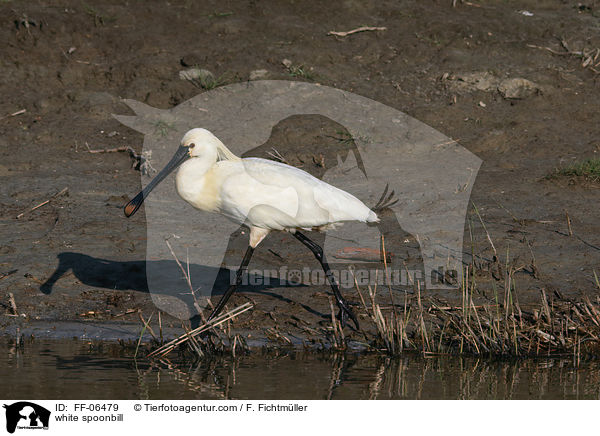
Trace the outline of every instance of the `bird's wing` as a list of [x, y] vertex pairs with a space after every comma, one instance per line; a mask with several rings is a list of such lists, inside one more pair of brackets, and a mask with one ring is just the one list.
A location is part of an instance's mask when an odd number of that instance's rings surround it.
[[372, 212], [359, 200], [350, 194], [324, 182], [301, 170], [281, 163], [257, 158], [248, 158], [236, 163], [236, 171], [229, 171], [221, 186], [222, 213], [235, 215], [239, 221], [247, 219], [256, 226], [275, 229], [292, 228], [308, 228], [321, 226], [335, 222], [351, 220], [366, 221]]
[[360, 200], [347, 192], [326, 183], [322, 181], [323, 186], [319, 189], [315, 189], [315, 200], [318, 205], [329, 212], [330, 222], [351, 221], [371, 222], [377, 219], [375, 214]]
[[240, 223], [248, 222], [253, 225], [264, 228], [282, 230], [289, 227], [294, 227], [296, 223], [294, 218], [298, 212], [299, 199], [296, 190], [292, 187], [283, 183], [263, 183], [269, 178], [261, 177], [255, 170], [253, 174], [247, 170], [246, 165], [235, 163], [236, 168], [229, 168], [223, 177], [220, 190], [220, 212]]

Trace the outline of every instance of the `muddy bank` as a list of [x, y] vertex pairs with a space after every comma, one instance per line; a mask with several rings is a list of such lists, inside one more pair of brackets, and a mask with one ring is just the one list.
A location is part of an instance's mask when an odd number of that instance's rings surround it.
[[[146, 320], [156, 311], [145, 285], [146, 232], [143, 212], [131, 220], [124, 219], [120, 207], [140, 188], [140, 174], [127, 152], [92, 153], [88, 151], [129, 146], [140, 152], [143, 137], [113, 119], [110, 114], [131, 114], [119, 98], [132, 98], [161, 109], [171, 108], [205, 90], [179, 77], [186, 64], [209, 69], [223, 84], [248, 80], [253, 71], [266, 69], [263, 78], [310, 81], [351, 91], [394, 107], [452, 137], [484, 161], [471, 194], [480, 216], [471, 207], [465, 223], [465, 264], [476, 266], [479, 290], [474, 304], [493, 304], [494, 290], [504, 286], [506, 269], [498, 271], [498, 264], [513, 266], [514, 290], [522, 306], [539, 304], [541, 290], [580, 301], [585, 294], [594, 302], [599, 292], [593, 273], [600, 270], [600, 230], [597, 217], [598, 184], [575, 178], [543, 179], [557, 168], [598, 154], [598, 76], [583, 55], [599, 47], [596, 5], [553, 1], [489, 2], [477, 6], [435, 1], [320, 4], [175, 3], [168, 7], [156, 1], [130, 8], [117, 2], [96, 2], [93, 7], [70, 1], [54, 3], [8, 1], [0, 5], [1, 62], [4, 79], [0, 87], [0, 145], [0, 318], [9, 333], [17, 326], [9, 294], [13, 294], [22, 330], [41, 322], [59, 336], [77, 332], [75, 326], [125, 324], [124, 338], [140, 330], [139, 309]], [[246, 286], [232, 299], [231, 307], [250, 301], [256, 308], [235, 321], [234, 326], [253, 336], [284, 343], [283, 335], [298, 343], [318, 343], [332, 333], [328, 288], [319, 286], [254, 288]], [[288, 161], [316, 175], [333, 164], [340, 144], [339, 126], [326, 119], [308, 116], [285, 120], [255, 155], [266, 157], [273, 144]], [[287, 235], [272, 235], [255, 254], [252, 266], [258, 269], [276, 269], [283, 265], [315, 268], [314, 258]], [[390, 246], [399, 265], [422, 266], [415, 236], [398, 231]], [[226, 264], [237, 264], [245, 247], [247, 234], [232, 234]], [[422, 296], [449, 306], [461, 305], [460, 291], [428, 291]], [[345, 291], [366, 328], [375, 331], [355, 289]], [[396, 288], [396, 305], [417, 308], [413, 289]], [[364, 24], [388, 28], [341, 37], [327, 35], [330, 30], [349, 30]], [[180, 321], [164, 315], [164, 328], [180, 329]], [[360, 333], [348, 330], [346, 334], [362, 341]], [[381, 305], [390, 305], [386, 295], [379, 294]], [[281, 63], [288, 58], [293, 69]], [[321, 17], [331, 17], [326, 27]]]

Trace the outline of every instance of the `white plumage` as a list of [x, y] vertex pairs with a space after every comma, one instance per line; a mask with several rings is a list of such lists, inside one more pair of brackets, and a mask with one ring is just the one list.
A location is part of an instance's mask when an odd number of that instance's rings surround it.
[[[251, 258], [254, 249], [272, 230], [289, 231], [303, 244], [312, 251], [324, 270], [329, 281], [340, 310], [339, 317], [343, 326], [350, 317], [358, 330], [358, 320], [341, 294], [321, 248], [297, 230], [325, 230], [346, 221], [379, 222], [377, 215], [356, 197], [322, 181], [299, 169], [277, 162], [256, 158], [241, 159], [232, 153], [222, 142], [206, 129], [196, 128], [186, 133], [172, 159], [158, 175], [124, 207], [125, 215], [129, 217], [137, 211], [146, 197], [170, 172], [179, 167], [176, 178], [177, 191], [182, 198], [197, 209], [219, 213], [236, 222], [250, 227], [250, 239], [248, 248], [236, 276], [236, 281], [230, 286], [212, 312], [208, 319], [212, 319], [219, 313], [241, 282], [241, 278]], [[386, 199], [387, 187], [378, 205], [390, 204], [393, 192]]]
[[177, 172], [176, 187], [180, 196], [197, 209], [219, 213], [238, 223], [247, 225], [251, 231], [251, 244], [254, 248], [271, 230], [281, 230], [293, 232], [297, 229], [314, 230], [325, 230], [345, 221], [378, 222], [378, 216], [356, 197], [321, 180], [297, 168], [285, 164], [258, 158], [241, 159], [232, 153], [210, 132], [204, 129], [193, 129], [184, 136], [181, 145], [190, 148], [190, 158], [183, 163]]

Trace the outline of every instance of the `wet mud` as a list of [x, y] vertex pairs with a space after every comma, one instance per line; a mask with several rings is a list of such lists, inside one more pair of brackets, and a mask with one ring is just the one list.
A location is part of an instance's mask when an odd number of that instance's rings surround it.
[[[134, 7], [104, 0], [90, 6], [78, 1], [42, 2], [7, 1], [0, 5], [1, 56], [0, 147], [0, 324], [6, 334], [26, 333], [60, 337], [131, 338], [139, 335], [142, 315], [157, 330], [158, 315], [146, 285], [146, 234], [144, 210], [128, 221], [120, 209], [140, 189], [140, 172], [128, 151], [89, 153], [93, 151], [129, 147], [139, 154], [144, 137], [119, 123], [110, 114], [132, 114], [121, 98], [135, 99], [166, 110], [206, 90], [178, 76], [181, 70], [196, 65], [211, 71], [224, 84], [247, 81], [258, 74], [263, 78], [310, 81], [354, 92], [398, 109], [451, 137], [484, 161], [475, 181], [465, 227], [464, 265], [474, 267], [479, 290], [474, 304], [491, 303], [506, 279], [497, 265], [512, 267], [516, 295], [522, 307], [539, 304], [541, 294], [577, 300], [586, 295], [595, 302], [600, 288], [593, 274], [600, 270], [599, 184], [579, 177], [545, 178], [557, 168], [599, 155], [599, 75], [582, 54], [599, 48], [598, 4], [551, 0], [470, 3], [443, 1], [303, 3], [259, 2], [145, 2]], [[232, 299], [229, 308], [250, 301], [255, 307], [229, 325], [257, 344], [326, 347], [331, 339], [330, 289], [326, 286], [294, 285], [276, 279], [267, 286], [244, 285]], [[275, 127], [267, 143], [251, 152], [253, 156], [273, 158], [273, 147], [289, 163], [320, 177], [351, 146], [344, 128], [323, 117], [309, 115], [288, 118]], [[274, 233], [257, 250], [249, 269], [318, 268], [312, 254], [290, 235]], [[418, 241], [384, 213], [383, 228], [392, 268], [423, 269]], [[247, 232], [241, 229], [230, 236], [224, 264], [239, 265], [247, 243]], [[421, 291], [422, 300], [460, 306], [461, 290]], [[376, 331], [355, 288], [343, 290], [367, 332]], [[403, 310], [418, 305], [414, 287], [393, 287], [394, 303]], [[387, 28], [343, 37], [328, 35], [329, 31], [349, 30], [365, 24]], [[166, 334], [181, 333], [181, 321], [163, 313], [160, 323]], [[365, 342], [364, 334], [347, 327], [346, 335], [357, 343]], [[376, 296], [382, 306], [392, 307], [387, 288]]]

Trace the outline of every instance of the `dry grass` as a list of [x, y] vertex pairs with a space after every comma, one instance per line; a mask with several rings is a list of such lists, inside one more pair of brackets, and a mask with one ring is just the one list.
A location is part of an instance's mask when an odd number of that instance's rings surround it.
[[572, 49], [566, 39], [561, 37], [562, 38], [558, 38], [561, 49], [556, 50], [549, 47], [530, 44], [527, 44], [527, 47], [545, 50], [555, 55], [566, 56], [575, 58], [579, 60], [582, 67], [590, 70], [597, 74], [600, 74], [600, 70], [598, 69], [600, 66], [600, 48], [594, 47], [590, 48]]
[[[206, 341], [201, 337], [216, 327], [222, 326], [227, 336], [230, 350], [235, 357], [237, 347], [245, 350], [246, 346], [242, 337], [238, 335], [232, 335], [229, 321], [254, 307], [250, 303], [246, 303], [226, 313], [220, 315], [193, 330], [189, 330], [186, 326], [182, 324], [184, 330], [183, 334], [149, 353], [147, 357], [157, 357], [162, 358], [182, 346], [187, 345], [194, 353], [198, 357], [203, 357], [206, 350], [213, 354], [217, 349], [216, 344], [210, 341]], [[143, 326], [135, 353], [137, 355], [139, 346], [143, 335], [146, 330], [150, 328], [149, 323], [142, 318]], [[224, 341], [220, 340], [219, 345], [224, 348]], [[158, 340], [153, 332], [152, 335], [158, 343]]]
[[[498, 356], [572, 356], [577, 365], [583, 354], [597, 355], [600, 350], [600, 296], [592, 302], [586, 295], [580, 300], [566, 298], [557, 291], [550, 293], [541, 288], [538, 303], [522, 307], [519, 302], [515, 279], [515, 274], [520, 271], [528, 272], [535, 278], [539, 273], [532, 250], [530, 265], [511, 263], [508, 248], [504, 263], [499, 260], [499, 250], [495, 245], [475, 204], [472, 208], [479, 219], [494, 254], [491, 264], [483, 265], [475, 261], [476, 257], [472, 256], [472, 263], [462, 268], [460, 284], [461, 298], [459, 305], [454, 306], [430, 297], [423, 298], [419, 283], [415, 283], [413, 292], [405, 291], [403, 304], [396, 304], [389, 284], [389, 304], [384, 307], [376, 301], [384, 301], [383, 295], [377, 300], [377, 286], [368, 286], [368, 301], [364, 298], [356, 280], [355, 285], [364, 309], [375, 327], [376, 334], [364, 334], [370, 349], [396, 355], [408, 349], [426, 354], [464, 354]], [[497, 281], [493, 283], [493, 299], [488, 298], [475, 278], [490, 275]], [[472, 222], [468, 222], [471, 239], [471, 250], [474, 251]], [[600, 281], [594, 270], [596, 284], [600, 290]], [[385, 254], [385, 241], [382, 235], [381, 245]], [[387, 261], [384, 255], [385, 272], [387, 277]]]
[[581, 302], [563, 297], [558, 291], [550, 295], [544, 290], [540, 290], [539, 304], [521, 308], [516, 295], [514, 276], [517, 268], [506, 264], [500, 271], [504, 272], [502, 288], [495, 290], [495, 302], [477, 305], [474, 300], [482, 299], [471, 267], [466, 267], [463, 271], [461, 291], [463, 301], [457, 306], [445, 305], [431, 298], [422, 299], [419, 286], [415, 288], [416, 304], [406, 305], [406, 295], [404, 306], [393, 304], [384, 308], [375, 301], [377, 288], [368, 287], [369, 301], [364, 300], [361, 290], [357, 288], [365, 310], [376, 327], [376, 334], [367, 338], [371, 349], [394, 355], [407, 350], [419, 351], [425, 354], [460, 354], [506, 356], [572, 356], [577, 363], [583, 354], [598, 354], [600, 342], [600, 297], [593, 302], [585, 296]]
[[[398, 356], [406, 351], [416, 351], [425, 354], [508, 356], [528, 357], [537, 356], [570, 356], [577, 365], [583, 355], [597, 355], [600, 350], [600, 297], [577, 300], [565, 297], [557, 291], [552, 292], [541, 288], [538, 303], [519, 304], [515, 274], [523, 270], [535, 277], [539, 274], [532, 251], [530, 265], [510, 261], [510, 254], [507, 249], [504, 263], [499, 260], [501, 249], [494, 244], [477, 209], [473, 206], [494, 254], [489, 264], [477, 263], [476, 258], [460, 272], [460, 300], [453, 305], [422, 293], [419, 282], [415, 283], [412, 290], [405, 289], [403, 297], [388, 284], [383, 290], [376, 285], [361, 289], [355, 279], [355, 284], [364, 312], [372, 324], [372, 329], [363, 324], [363, 342], [370, 350]], [[218, 325], [227, 338], [220, 340], [221, 347], [209, 346], [209, 353], [230, 350], [234, 356], [237, 349], [248, 350], [241, 336], [232, 333], [230, 320], [252, 306], [248, 303], [223, 315], [193, 331], [187, 331], [177, 339], [152, 352], [149, 356], [163, 356], [185, 343], [198, 356], [202, 356], [206, 343], [195, 339], [199, 335]], [[336, 318], [334, 304], [330, 297], [331, 325], [324, 329], [301, 328], [311, 335], [322, 335], [324, 341], [318, 340], [323, 348], [343, 351], [348, 348], [348, 339], [356, 340], [356, 335], [345, 336], [344, 329]], [[293, 346], [292, 341], [275, 326], [264, 331], [267, 338], [286, 346]], [[493, 299], [486, 295], [476, 278], [487, 274], [493, 278]], [[384, 237], [380, 246], [384, 255], [384, 272], [389, 278]], [[193, 294], [189, 274], [180, 263], [181, 269]], [[144, 332], [149, 329], [149, 323], [142, 319]], [[600, 280], [594, 270], [596, 284], [600, 290]], [[473, 232], [471, 222], [468, 228], [472, 238]]]

